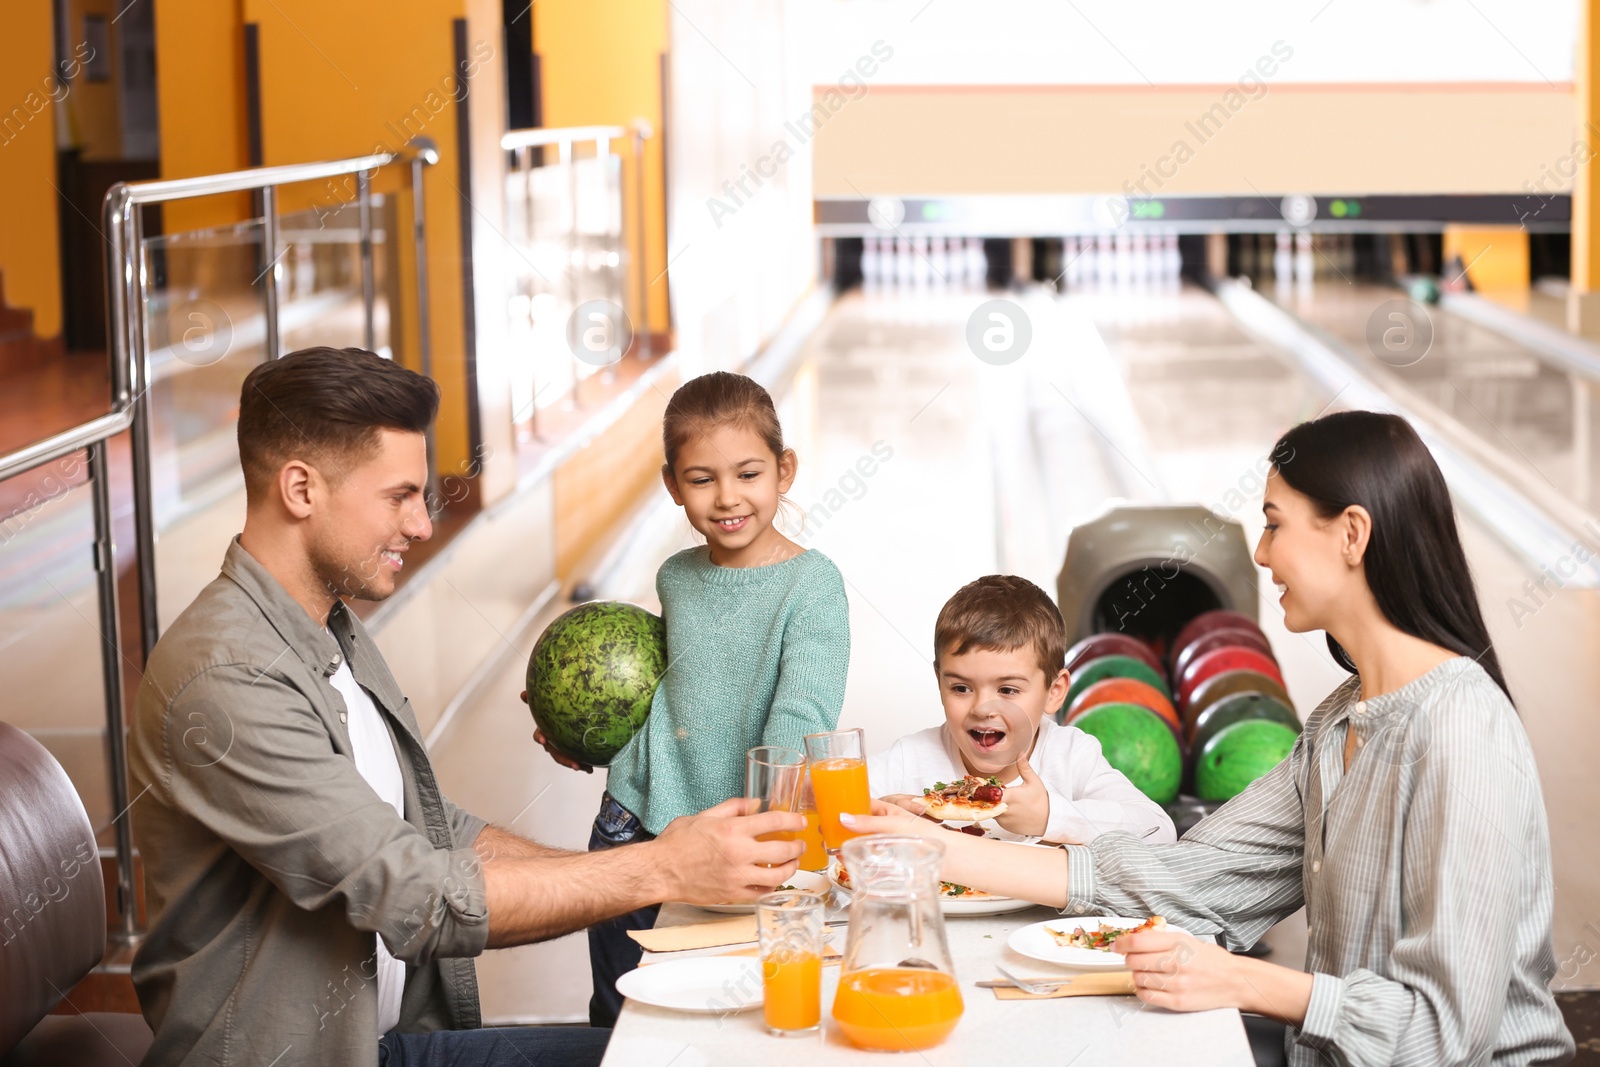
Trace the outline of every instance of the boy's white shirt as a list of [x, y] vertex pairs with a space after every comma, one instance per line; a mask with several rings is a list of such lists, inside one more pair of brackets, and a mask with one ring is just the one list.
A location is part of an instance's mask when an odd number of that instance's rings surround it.
[[[1176, 841], [1175, 828], [1168, 814], [1104, 759], [1098, 739], [1072, 726], [1062, 726], [1043, 716], [1029, 765], [1046, 785], [1049, 801], [1047, 825], [1043, 838], [1012, 834], [990, 819], [981, 824], [991, 837], [1013, 841], [1087, 844], [1103, 832], [1122, 831], [1158, 844]], [[869, 789], [874, 797], [896, 794], [918, 795], [938, 781], [957, 780], [967, 773], [956, 742], [946, 724], [904, 736], [883, 752], [868, 758]], [[1020, 776], [1002, 785], [1020, 786]]]

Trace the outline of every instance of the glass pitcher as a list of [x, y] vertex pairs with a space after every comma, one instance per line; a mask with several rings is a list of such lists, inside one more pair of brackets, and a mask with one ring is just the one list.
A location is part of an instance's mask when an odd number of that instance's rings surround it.
[[963, 1004], [954, 973], [940, 907], [938, 876], [944, 845], [910, 836], [875, 835], [854, 838], [844, 844], [841, 857], [852, 887], [847, 946], [831, 1015], [848, 1041], [864, 1049], [904, 1051], [926, 1049], [941, 1043], [963, 1015]]

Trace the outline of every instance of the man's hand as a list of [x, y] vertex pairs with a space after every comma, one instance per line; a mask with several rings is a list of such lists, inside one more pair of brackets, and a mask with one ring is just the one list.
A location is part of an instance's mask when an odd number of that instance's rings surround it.
[[1025, 836], [1042, 837], [1047, 830], [1050, 807], [1048, 791], [1044, 783], [1033, 770], [1025, 757], [1019, 757], [1016, 763], [1017, 770], [1022, 779], [1022, 785], [1005, 787], [1004, 800], [1007, 810], [995, 820], [1001, 827], [1009, 832]]
[[751, 901], [785, 883], [794, 873], [805, 846], [797, 840], [757, 841], [759, 835], [788, 831], [795, 833], [805, 830], [805, 817], [793, 812], [746, 813], [758, 809], [759, 801], [733, 798], [696, 815], [674, 819], [656, 840], [632, 847], [651, 849], [663, 882], [663, 899], [708, 904]]
[[[584, 764], [569, 757], [557, 750], [549, 741], [540, 729], [536, 729], [533, 734], [534, 741], [546, 750], [554, 761], [567, 768], [592, 774], [594, 767]], [[525, 690], [519, 693], [519, 698], [523, 703], [527, 704], [527, 694]]]

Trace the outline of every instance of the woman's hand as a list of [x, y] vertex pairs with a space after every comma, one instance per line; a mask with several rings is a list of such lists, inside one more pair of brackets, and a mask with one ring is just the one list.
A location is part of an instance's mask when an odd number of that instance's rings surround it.
[[1241, 1006], [1240, 988], [1243, 984], [1236, 965], [1240, 958], [1218, 945], [1202, 941], [1189, 934], [1171, 930], [1149, 930], [1120, 938], [1112, 945], [1113, 951], [1124, 954], [1139, 997], [1145, 1003], [1175, 1011], [1196, 1011]]
[[914, 816], [925, 816], [929, 804], [922, 795], [902, 794], [891, 794], [874, 800], [875, 810], [877, 804], [882, 803], [900, 809]]
[[941, 828], [941, 824], [920, 816], [901, 802], [907, 802], [918, 807], [923, 806], [920, 800], [904, 794], [871, 800], [871, 815], [840, 814], [841, 825], [858, 834], [892, 834], [925, 837], [930, 836]]
[[1312, 974], [1230, 953], [1223, 947], [1174, 930], [1151, 930], [1118, 938], [1112, 949], [1125, 955], [1140, 1000], [1150, 1005], [1183, 1012], [1232, 1007], [1270, 1017], [1297, 1027], [1303, 1024], [1312, 989]]

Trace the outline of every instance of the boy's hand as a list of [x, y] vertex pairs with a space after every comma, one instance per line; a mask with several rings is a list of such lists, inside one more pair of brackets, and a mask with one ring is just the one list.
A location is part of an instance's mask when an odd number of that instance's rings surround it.
[[1004, 829], [1012, 833], [1027, 836], [1042, 837], [1047, 829], [1050, 807], [1048, 791], [1045, 785], [1032, 769], [1025, 756], [1019, 757], [1016, 766], [1023, 783], [1005, 788], [1004, 801], [1007, 810], [995, 820]]

